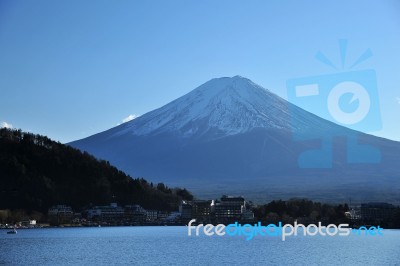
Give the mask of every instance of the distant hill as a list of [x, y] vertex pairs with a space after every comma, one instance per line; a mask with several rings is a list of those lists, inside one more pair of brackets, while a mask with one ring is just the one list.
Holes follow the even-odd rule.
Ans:
[[23, 132], [19, 130], [13, 130], [2, 128], [0, 132], [0, 209], [24, 209], [29, 211], [33, 210], [46, 212], [49, 207], [56, 204], [67, 204], [78, 210], [89, 204], [108, 204], [113, 201], [122, 204], [140, 204], [146, 208], [165, 210], [175, 209], [181, 199], [191, 199], [192, 195], [186, 189], [171, 189], [161, 183], [154, 186], [143, 179], [134, 179], [109, 164], [109, 162], [97, 159], [87, 153], [51, 140], [47, 137]]
[[[126, 123], [70, 144], [99, 158], [107, 160], [130, 175], [143, 176], [154, 182], [162, 182], [185, 187], [200, 197], [212, 198], [222, 194], [239, 194], [256, 201], [263, 202], [279, 198], [306, 197], [314, 200], [342, 202], [351, 200], [352, 202], [379, 201], [400, 202], [399, 190], [400, 186], [400, 143], [358, 132], [323, 119], [290, 103], [246, 78], [237, 76], [230, 78], [219, 78], [210, 80], [187, 94], [163, 106]], [[308, 167], [300, 167], [300, 162]]]

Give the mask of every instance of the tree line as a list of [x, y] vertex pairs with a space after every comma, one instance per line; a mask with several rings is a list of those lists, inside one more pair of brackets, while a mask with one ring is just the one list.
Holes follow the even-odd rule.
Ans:
[[65, 204], [71, 206], [75, 211], [79, 211], [91, 204], [98, 205], [107, 205], [111, 202], [116, 202], [121, 205], [134, 204], [139, 204], [148, 209], [169, 210], [176, 210], [181, 200], [193, 200], [192, 194], [184, 188], [171, 188], [161, 183], [154, 185], [143, 178], [133, 178], [113, 166], [107, 161], [97, 159], [88, 153], [54, 141], [45, 136], [24, 132], [20, 130], [1, 128], [0, 133], [0, 209], [8, 209], [12, 210], [21, 209], [29, 212], [36, 211], [46, 213], [49, 207], [58, 204]]

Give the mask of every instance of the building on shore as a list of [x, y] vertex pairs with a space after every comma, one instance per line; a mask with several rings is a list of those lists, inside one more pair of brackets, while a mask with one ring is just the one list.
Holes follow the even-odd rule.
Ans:
[[158, 211], [156, 210], [147, 210], [146, 213], [146, 222], [153, 223], [157, 221], [158, 219]]
[[171, 212], [168, 216], [162, 219], [161, 222], [166, 223], [175, 224], [180, 222], [181, 214], [180, 212]]
[[109, 222], [122, 221], [125, 217], [125, 209], [117, 205], [117, 203], [111, 203], [110, 205], [102, 206], [95, 206], [87, 210], [87, 217], [92, 220], [96, 221]]
[[361, 218], [361, 213], [359, 205], [358, 207], [352, 207], [348, 210], [350, 211], [345, 212], [345, 216], [346, 218], [351, 220], [352, 222], [356, 222], [360, 220]]
[[24, 220], [20, 222], [19, 221], [19, 226], [22, 227], [36, 227], [37, 223], [37, 221], [35, 220]]
[[182, 201], [179, 207], [179, 212], [171, 212], [156, 210], [146, 210], [141, 206], [137, 204], [133, 205], [119, 206], [115, 203], [103, 206], [91, 206], [82, 213], [74, 214], [71, 207], [64, 205], [58, 205], [49, 209], [49, 216], [53, 224], [61, 224], [72, 223], [79, 224], [132, 225], [150, 223], [148, 224], [159, 223], [180, 224], [188, 222], [194, 218], [199, 223], [213, 223], [252, 222], [254, 219], [254, 214], [248, 206], [245, 200], [242, 196], [223, 196], [218, 200], [202, 200]]
[[193, 216], [192, 214], [193, 210], [193, 206], [192, 202], [182, 201], [179, 207], [179, 213], [180, 211], [182, 221], [187, 222], [191, 220]]
[[182, 201], [179, 210], [181, 214], [181, 221], [184, 222], [190, 221], [192, 219], [196, 219], [196, 223], [228, 223], [237, 221], [250, 222], [254, 221], [254, 213], [250, 209], [246, 209], [246, 202], [244, 198], [240, 196], [222, 196], [220, 200], [204, 200]]
[[219, 202], [215, 203], [214, 209], [215, 211], [215, 218], [217, 222], [228, 222], [237, 221], [241, 219], [243, 214], [246, 209], [246, 203], [244, 198], [240, 196], [239, 197], [231, 196], [224, 196], [226, 195], [222, 196]]
[[137, 223], [135, 222], [141, 223], [145, 222], [147, 218], [147, 214], [146, 210], [139, 205], [135, 204], [137, 205], [127, 205], [124, 207], [125, 213], [124, 217], [127, 222], [132, 222]]
[[158, 211], [157, 218], [158, 221], [162, 221], [168, 217], [169, 216], [169, 212], [165, 211]]
[[191, 220], [192, 219], [196, 219], [196, 221], [200, 223], [205, 222], [210, 222], [213, 218], [213, 212], [214, 200], [194, 200], [192, 201], [182, 201], [180, 206], [179, 209], [181, 220], [183, 222], [187, 222]]
[[192, 202], [193, 206], [192, 213], [192, 218], [197, 220], [199, 222], [205, 222], [203, 223], [209, 222], [214, 218], [213, 209], [214, 204], [215, 204], [214, 200], [196, 200]]
[[48, 211], [48, 216], [50, 223], [55, 224], [60, 224], [71, 223], [74, 214], [72, 209], [70, 206], [64, 205], [58, 205], [51, 207]]

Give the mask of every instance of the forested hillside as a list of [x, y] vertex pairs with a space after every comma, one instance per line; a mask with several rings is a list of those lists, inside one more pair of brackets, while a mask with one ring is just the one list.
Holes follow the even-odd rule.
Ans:
[[77, 211], [90, 204], [108, 204], [113, 201], [122, 205], [127, 204], [140, 204], [146, 208], [166, 210], [176, 209], [181, 199], [191, 199], [192, 195], [185, 189], [172, 189], [163, 184], [154, 185], [141, 178], [134, 179], [112, 166], [106, 161], [99, 160], [87, 153], [51, 140], [47, 137], [10, 129], [2, 128], [0, 132], [0, 209], [22, 209], [30, 211], [34, 210], [42, 212], [46, 212], [49, 207], [56, 204], [66, 204], [71, 206]]

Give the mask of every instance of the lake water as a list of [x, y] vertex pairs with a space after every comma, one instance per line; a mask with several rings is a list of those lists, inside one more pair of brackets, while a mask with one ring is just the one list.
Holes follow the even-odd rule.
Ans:
[[400, 230], [384, 230], [384, 236], [361, 236], [351, 235], [347, 237], [298, 236], [289, 237], [285, 242], [278, 237], [263, 237], [259, 236], [247, 242], [243, 236], [204, 237], [187, 236], [187, 227], [173, 227], [161, 226], [159, 227], [118, 227], [84, 228], [22, 229], [15, 235], [7, 235], [5, 230], [0, 230], [0, 265], [128, 265], [277, 265], [400, 265]]

